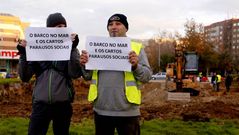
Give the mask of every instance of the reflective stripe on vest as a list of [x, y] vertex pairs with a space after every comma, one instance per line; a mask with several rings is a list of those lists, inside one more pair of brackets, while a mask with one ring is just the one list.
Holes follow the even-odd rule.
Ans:
[[[132, 72], [124, 72], [125, 76], [125, 92], [127, 100], [131, 103], [138, 104], [142, 103], [141, 102], [141, 92], [138, 88], [137, 85], [140, 83], [136, 81]], [[98, 92], [97, 88], [98, 78], [98, 72], [99, 71], [95, 70], [93, 72], [91, 84], [89, 89], [88, 100], [88, 101], [92, 102], [97, 98]], [[135, 42], [131, 42], [131, 46], [132, 50], [136, 52], [136, 53], [138, 56], [142, 47], [142, 44], [140, 43]]]
[[98, 78], [98, 71], [96, 70], [94, 70], [92, 76], [92, 78], [89, 90], [88, 97], [88, 101], [93, 102], [97, 97], [98, 93], [97, 89], [97, 85], [98, 81], [97, 82]]

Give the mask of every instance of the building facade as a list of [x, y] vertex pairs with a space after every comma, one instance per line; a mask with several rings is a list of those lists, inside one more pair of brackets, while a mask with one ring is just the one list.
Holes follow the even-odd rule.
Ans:
[[4, 13], [0, 13], [0, 72], [3, 73], [13, 73], [17, 71], [17, 68], [19, 56], [17, 54], [18, 51], [17, 51], [16, 47], [20, 39], [24, 39], [24, 32], [25, 28], [29, 26], [29, 23], [22, 22], [19, 17], [14, 16], [10, 14]]
[[234, 62], [239, 62], [239, 19], [231, 18], [233, 19], [226, 20], [219, 22], [214, 23], [210, 25], [204, 27], [204, 28], [206, 39], [214, 45], [215, 50], [219, 52], [226, 51], [230, 54], [231, 57]]

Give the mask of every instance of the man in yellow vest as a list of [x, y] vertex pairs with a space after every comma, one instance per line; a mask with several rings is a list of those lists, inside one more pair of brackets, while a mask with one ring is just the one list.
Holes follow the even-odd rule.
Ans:
[[[131, 40], [131, 46], [132, 50], [129, 54], [129, 61], [132, 66], [131, 72], [109, 70], [89, 71], [85, 70], [84, 66], [88, 61], [89, 55], [84, 49], [80, 57], [80, 62], [83, 67], [83, 72], [85, 80], [90, 80], [91, 78], [91, 83], [88, 96], [89, 101], [93, 102], [94, 117], [95, 121], [95, 135], [113, 135], [116, 128], [119, 135], [140, 135], [140, 130], [139, 119], [140, 113], [139, 106], [141, 102], [141, 92], [139, 88], [139, 82], [145, 83], [149, 81], [151, 77], [152, 73], [149, 65], [148, 60], [141, 43], [133, 42]], [[107, 27], [110, 37], [126, 37], [126, 33], [128, 30], [128, 26], [127, 17], [122, 14], [113, 14], [108, 20]]]
[[221, 77], [222, 76], [218, 73], [216, 76], [217, 89], [218, 92], [220, 89]]

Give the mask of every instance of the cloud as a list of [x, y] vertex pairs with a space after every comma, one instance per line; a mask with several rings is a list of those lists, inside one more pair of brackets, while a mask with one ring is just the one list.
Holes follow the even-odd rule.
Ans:
[[32, 26], [45, 26], [46, 19], [49, 14], [55, 12], [61, 12], [67, 20], [68, 26], [80, 35], [80, 40], [84, 42], [86, 36], [92, 35], [99, 36], [108, 36], [106, 25], [108, 18], [115, 13], [124, 13], [128, 18], [130, 28], [128, 32], [128, 35], [133, 38], [142, 38], [140, 39], [148, 38], [164, 30], [173, 32], [176, 31], [183, 33], [184, 29], [184, 24], [187, 19], [194, 18], [196, 22], [208, 25], [217, 21], [221, 21], [225, 19], [229, 19], [232, 17], [238, 17], [239, 13], [239, 0], [176, 0], [127, 0], [77, 0], [43, 0], [39, 1], [27, 0], [15, 0], [17, 1], [2, 0], [0, 6], [1, 12], [9, 13], [19, 17], [24, 21], [30, 22]]

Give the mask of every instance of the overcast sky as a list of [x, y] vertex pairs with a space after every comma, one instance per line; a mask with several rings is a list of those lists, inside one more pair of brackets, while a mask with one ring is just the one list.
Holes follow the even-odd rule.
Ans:
[[161, 31], [180, 32], [182, 35], [184, 31], [184, 23], [189, 19], [194, 18], [197, 23], [201, 23], [204, 25], [208, 25], [215, 22], [220, 21], [234, 17], [235, 18], [239, 18], [239, 0], [0, 0], [0, 12], [7, 13], [17, 16], [23, 21], [31, 23], [31, 26], [45, 26], [47, 16], [52, 13], [57, 12], [61, 12], [66, 19], [68, 27], [71, 27], [75, 32], [79, 34], [81, 42], [80, 45], [84, 47], [84, 41], [86, 36], [108, 36], [106, 25], [108, 18], [115, 13], [123, 13], [128, 17], [129, 27], [128, 36], [133, 38], [146, 39], [151, 37], [157, 34]]

